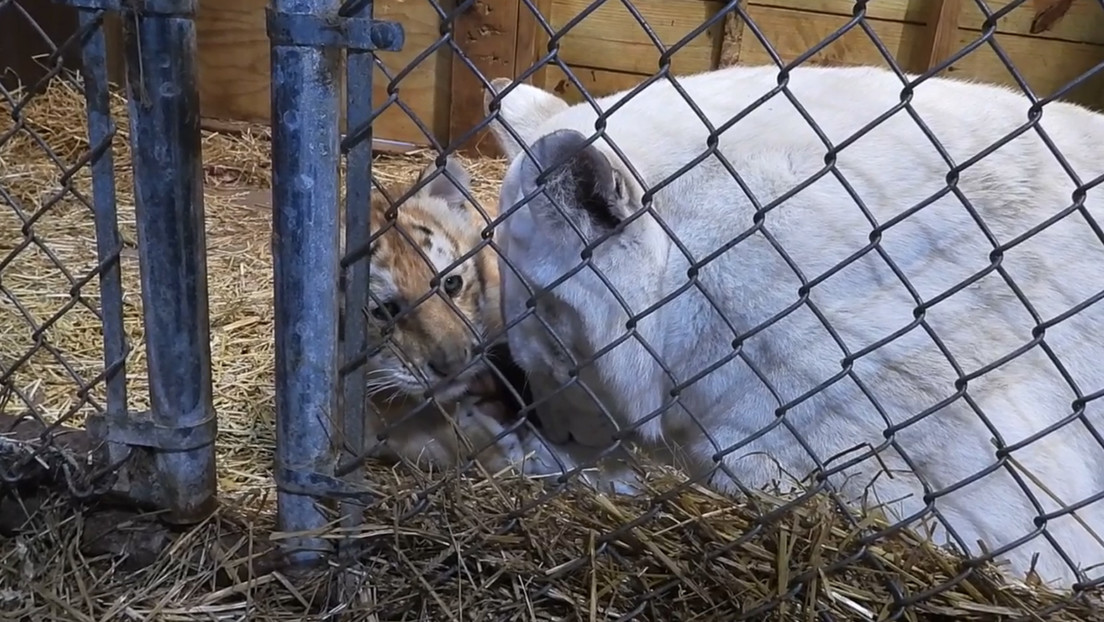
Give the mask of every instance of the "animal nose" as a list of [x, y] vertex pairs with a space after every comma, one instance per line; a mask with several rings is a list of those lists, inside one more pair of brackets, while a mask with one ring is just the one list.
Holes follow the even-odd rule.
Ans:
[[444, 377], [449, 375], [447, 363], [434, 359], [430, 359], [427, 363], [427, 367], [438, 376]]
[[442, 349], [438, 349], [428, 359], [426, 364], [429, 370], [442, 377], [448, 376], [461, 370], [467, 364], [469, 357], [469, 351], [466, 349], [459, 349], [450, 351]]

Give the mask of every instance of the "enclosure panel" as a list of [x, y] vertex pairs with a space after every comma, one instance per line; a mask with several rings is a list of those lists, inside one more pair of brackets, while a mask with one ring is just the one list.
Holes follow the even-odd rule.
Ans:
[[[784, 62], [790, 62], [816, 46], [842, 26], [848, 23], [850, 15], [819, 13], [752, 5], [748, 9], [748, 14]], [[908, 69], [926, 60], [924, 47], [925, 25], [888, 20], [866, 19], [867, 23], [899, 63]], [[868, 35], [862, 29], [854, 28], [813, 55], [808, 62], [815, 64], [877, 65], [886, 66], [886, 62]], [[773, 63], [772, 57], [754, 35], [745, 30], [738, 59], [741, 64]]]
[[202, 116], [245, 121], [267, 122], [270, 111], [269, 58], [269, 43], [265, 29], [265, 8], [268, 4], [267, 0], [237, 0], [230, 2], [211, 0], [200, 0], [196, 20], [200, 77], [199, 84]]
[[[573, 75], [592, 97], [599, 97], [630, 89], [649, 77], [648, 75], [613, 71], [581, 67], [568, 67]], [[572, 104], [584, 101], [583, 95], [562, 69], [558, 67], [549, 67], [543, 88], [552, 91]]]
[[[996, 41], [1031, 87], [1041, 96], [1049, 95], [1104, 59], [1104, 46], [1012, 34], [997, 34]], [[766, 36], [784, 61], [791, 61], [847, 23], [850, 17], [842, 14], [823, 14], [753, 5], [748, 8], [749, 14]], [[926, 62], [925, 25], [868, 19], [868, 23], [903, 68], [914, 71]], [[853, 29], [812, 57], [811, 62], [818, 64], [873, 64], [885, 66], [885, 61], [867, 35], [861, 29]], [[990, 46], [985, 45], [948, 67], [947, 75], [1015, 85], [1013, 77]], [[1099, 108], [1104, 100], [1104, 77], [1094, 76], [1068, 95], [1068, 99]], [[772, 59], [754, 37], [744, 32], [739, 58], [741, 64], [770, 63]], [[953, 51], [958, 51], [980, 36], [980, 31], [963, 27], [956, 35]]]
[[[536, 64], [543, 55], [547, 53], [548, 37], [534, 12], [524, 3], [519, 3], [517, 26], [517, 43], [514, 60], [517, 75], [521, 75]], [[553, 11], [554, 0], [530, 0], [531, 5], [545, 20], [550, 19]], [[541, 66], [528, 78], [527, 83], [542, 85], [545, 81], [546, 66]]]
[[[1038, 97], [1047, 97], [1104, 60], [1104, 46], [1025, 36], [1003, 34], [996, 36], [996, 42]], [[949, 67], [952, 76], [965, 77], [1005, 84], [1019, 88], [1004, 63], [989, 45], [984, 45]], [[1098, 72], [1062, 98], [1100, 110], [1104, 106], [1104, 75]], [[978, 38], [980, 31], [962, 29], [959, 34], [959, 49]]]
[[[9, 6], [0, 5], [0, 67], [5, 68], [0, 74], [0, 83], [9, 89], [14, 88], [21, 81], [26, 84], [33, 84], [48, 72], [48, 68], [44, 66], [42, 57], [49, 55], [52, 50], [50, 42], [59, 43], [65, 41], [77, 28], [77, 14], [74, 9], [48, 2], [28, 2], [24, 0]], [[62, 52], [62, 65], [71, 70], [79, 65], [79, 47], [71, 46]], [[19, 10], [19, 6], [25, 11], [50, 40], [44, 40], [41, 34], [27, 24]]]
[[[1039, 2], [1026, 2], [1015, 8], [997, 22], [997, 32], [1031, 36], [1035, 38], [1104, 44], [1104, 11], [1097, 0], [1072, 0], [1063, 13], [1061, 3], [1048, 2], [1052, 12], [1046, 15], [1041, 14]], [[959, 27], [980, 30], [985, 18], [974, 2], [964, 2]], [[987, 6], [994, 12], [1013, 3], [1009, 1], [987, 0]]]
[[[1096, 0], [1071, 0], [1068, 4], [1061, 2], [1024, 2], [999, 19], [996, 32], [1035, 36], [1043, 38], [1104, 44], [1104, 12]], [[880, 0], [867, 4], [866, 15], [871, 18], [918, 23], [925, 23], [933, 0]], [[851, 16], [855, 5], [854, 0], [765, 0], [748, 3], [751, 5]], [[985, 18], [974, 0], [969, 0], [961, 3], [960, 27], [980, 30]], [[991, 12], [999, 11], [1010, 4], [1014, 4], [1014, 0], [985, 0]], [[1050, 9], [1047, 16], [1042, 15], [1043, 9]]]
[[[451, 82], [451, 69], [449, 48], [444, 46], [425, 58], [403, 77], [397, 86], [399, 99], [441, 141], [447, 140], [448, 132], [449, 87]], [[453, 4], [453, 0], [375, 0], [374, 11], [377, 19], [400, 21], [405, 31], [405, 42], [402, 51], [378, 53], [380, 60], [393, 77], [403, 70], [421, 54], [436, 44], [441, 37], [441, 22], [434, 3], [447, 12]], [[405, 141], [417, 145], [429, 144], [424, 134], [399, 106], [393, 105], [381, 115], [374, 125], [375, 140]], [[386, 101], [390, 80], [377, 68], [373, 84], [373, 101], [377, 107]]]
[[[620, 2], [605, 2], [575, 25], [560, 42], [560, 56], [567, 64], [646, 74], [651, 74], [659, 68], [660, 52], [639, 22]], [[715, 14], [724, 3], [698, 0], [638, 0], [633, 4], [663, 44], [669, 46], [677, 42]], [[709, 70], [714, 67], [723, 25], [719, 23], [688, 42], [672, 56], [671, 69], [677, 73], [689, 73]], [[556, 0], [552, 5], [551, 26], [560, 29], [590, 6], [593, 0]]]
[[[870, 18], [895, 21], [903, 21], [915, 23], [925, 23], [933, 0], [877, 0], [866, 5], [866, 16]], [[852, 0], [764, 0], [747, 2], [751, 6], [778, 8], [806, 11], [810, 13], [819, 13], [852, 16], [856, 2]]]
[[[265, 28], [265, 10], [268, 0], [237, 0], [233, 3], [214, 0], [200, 0], [197, 21], [199, 49], [201, 106], [204, 117], [266, 123], [270, 117], [269, 44]], [[447, 100], [448, 70], [446, 52], [436, 52], [425, 59], [402, 79], [398, 92], [401, 100], [420, 121], [442, 138], [447, 134]], [[439, 39], [439, 19], [430, 0], [376, 0], [375, 11], [376, 17], [401, 21], [406, 33], [405, 48], [399, 52], [381, 52], [379, 57], [393, 76]], [[391, 106], [375, 124], [376, 140], [420, 144], [426, 144], [425, 136], [398, 106]], [[374, 85], [374, 104], [379, 105], [385, 101], [389, 80], [377, 69]]]
[[[462, 54], [453, 55], [449, 108], [450, 141], [461, 141], [483, 118], [484, 81], [502, 77], [513, 78], [519, 73], [515, 67], [515, 53], [519, 44], [519, 2], [515, 0], [483, 0], [475, 10], [467, 11], [457, 17], [454, 30], [454, 39]], [[485, 155], [497, 155], [497, 147], [487, 139], [485, 130], [472, 135], [456, 147], [463, 150], [473, 148]], [[474, 72], [473, 67], [483, 79]]]

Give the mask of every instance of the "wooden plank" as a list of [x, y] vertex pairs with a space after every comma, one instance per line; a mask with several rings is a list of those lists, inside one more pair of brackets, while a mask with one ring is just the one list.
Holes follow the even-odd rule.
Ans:
[[[530, 0], [533, 6], [540, 15], [536, 14], [524, 3], [519, 3], [517, 31], [517, 47], [515, 55], [515, 62], [516, 76], [520, 76], [536, 65], [547, 52], [549, 37], [541, 24], [540, 20], [547, 22], [551, 19], [553, 8], [553, 0]], [[542, 86], [546, 81], [547, 65], [543, 65], [524, 82]]]
[[[1004, 34], [997, 38], [1000, 47], [1037, 96], [1046, 97], [1056, 92], [1083, 73], [1104, 61], [1104, 46], [1028, 36]], [[989, 45], [983, 45], [949, 68], [949, 75], [1006, 84], [1019, 88], [1005, 64]], [[1098, 72], [1063, 98], [1100, 110], [1104, 107], [1104, 72]], [[977, 32], [961, 30], [958, 47], [965, 47], [978, 36]]]
[[[197, 34], [201, 113], [208, 118], [252, 122], [268, 122], [270, 117], [270, 48], [265, 29], [265, 9], [269, 0], [237, 0], [233, 3], [216, 0], [200, 0], [197, 15]], [[429, 56], [402, 79], [397, 91], [399, 99], [441, 140], [447, 139], [447, 91], [450, 78], [450, 69], [446, 52], [438, 52]], [[378, 18], [401, 20], [407, 34], [403, 51], [380, 53], [380, 60], [395, 75], [440, 37], [440, 20], [430, 0], [379, 0], [375, 5], [375, 13]], [[377, 119], [374, 135], [380, 140], [425, 145], [427, 141], [423, 133], [398, 106], [392, 106]], [[376, 69], [372, 101], [378, 106], [387, 100], [388, 81], [382, 72]]]
[[[1065, 14], [1047, 29], [1040, 32], [1033, 32], [1032, 26], [1043, 7], [1055, 5], [1054, 0], [1034, 0], [1020, 3], [997, 22], [997, 33], [1028, 35], [1061, 40], [1104, 44], [1104, 12], [1098, 0], [1072, 0]], [[877, 0], [866, 5], [866, 16], [871, 18], [922, 24], [928, 23], [929, 6], [938, 0]], [[750, 5], [850, 16], [855, 4], [853, 0], [751, 0]], [[958, 26], [965, 29], [981, 30], [986, 17], [973, 0], [964, 2]], [[996, 12], [1020, 0], [986, 0], [985, 4], [991, 12]]]
[[265, 9], [268, 0], [238, 0], [234, 2], [220, 2], [216, 0], [200, 0], [196, 18], [201, 114], [208, 117], [239, 121], [268, 121], [270, 113], [269, 46], [265, 28]]
[[[723, 28], [721, 47], [718, 60], [718, 66], [723, 67], [734, 65], [740, 61], [740, 51], [746, 21], [733, 10], [726, 15]], [[748, 0], [742, 0], [737, 5], [746, 10]]]
[[[790, 62], [816, 46], [849, 21], [849, 15], [817, 13], [753, 5], [748, 8], [749, 15], [784, 62]], [[824, 47], [808, 60], [809, 64], [826, 65], [871, 65], [888, 66], [887, 62], [865, 32], [857, 26]], [[866, 19], [867, 23], [899, 64], [906, 68], [915, 66], [922, 53], [921, 45], [924, 33], [924, 25], [897, 21]], [[741, 50], [741, 64], [769, 64], [774, 62], [756, 37], [745, 35]]]
[[[926, 24], [929, 3], [933, 0], [877, 0], [866, 5], [865, 14], [868, 18], [893, 21], [900, 21], [918, 24]], [[752, 0], [749, 4], [761, 7], [797, 10], [813, 13], [831, 14], [852, 17], [856, 3], [855, 0]]]
[[[450, 102], [450, 143], [455, 143], [483, 119], [483, 97], [485, 89], [483, 82], [471, 69], [465, 59], [487, 80], [499, 77], [514, 78], [519, 3], [515, 0], [478, 0], [456, 19], [453, 33], [460, 53], [454, 53], [452, 63], [452, 84]], [[486, 139], [487, 131], [483, 130], [473, 137], [453, 147], [473, 155], [496, 156], [501, 154], [495, 141]]]
[[122, 22], [119, 13], [105, 12], [103, 24], [108, 65], [108, 79], [111, 84], [122, 85], [125, 81], [125, 53], [122, 30]]
[[[596, 98], [630, 89], [651, 76], [648, 75], [611, 71], [603, 69], [567, 66], [572, 74], [592, 98]], [[548, 68], [547, 80], [542, 86], [546, 89], [555, 93], [572, 104], [586, 101], [581, 92], [572, 80], [558, 67], [553, 66]]]
[[[77, 10], [71, 7], [48, 2], [22, 0], [15, 3], [0, 5], [0, 68], [0, 84], [10, 90], [21, 84], [29, 88], [49, 73], [51, 67], [45, 65], [45, 59], [53, 50], [40, 34], [39, 29], [55, 46], [65, 42], [78, 28]], [[74, 70], [80, 67], [80, 48], [75, 44], [62, 50], [61, 63], [66, 69]], [[27, 12], [25, 17], [21, 11]]]
[[[997, 22], [997, 32], [1022, 35], [1031, 35], [1035, 37], [1073, 42], [1104, 44], [1104, 9], [1097, 0], [1074, 0], [1069, 5], [1067, 10], [1058, 20], [1051, 24], [1039, 23], [1050, 27], [1038, 32], [1034, 32], [1033, 25], [1044, 7], [1054, 3], [1026, 2], [1015, 8]], [[966, 2], [960, 23], [961, 28], [981, 31], [985, 18], [975, 2]], [[1013, 3], [1009, 0], [988, 0], [987, 5], [991, 11], [995, 12]]]
[[[596, 66], [615, 71], [651, 74], [658, 70], [661, 53], [639, 22], [620, 2], [606, 2], [572, 27], [560, 41], [560, 58], [568, 65]], [[707, 20], [721, 8], [722, 2], [697, 0], [636, 0], [633, 4], [665, 47], [675, 44]], [[704, 71], [713, 68], [723, 25], [723, 20], [688, 42], [671, 56], [671, 70], [680, 74]], [[552, 24], [558, 31], [590, 6], [594, 0], [554, 0], [552, 7]]]
[[[439, 141], [447, 141], [449, 133], [449, 91], [451, 83], [451, 54], [445, 45], [418, 63], [397, 85], [397, 97], [431, 130]], [[455, 5], [454, 0], [376, 0], [374, 13], [377, 18], [401, 22], [405, 31], [405, 47], [399, 52], [381, 52], [378, 57], [392, 76], [397, 75], [428, 49], [436, 45], [441, 37], [441, 21], [434, 4], [449, 12]], [[428, 145], [424, 134], [399, 106], [394, 105], [380, 115], [375, 123], [374, 136], [382, 140]], [[373, 86], [373, 101], [378, 107], [387, 99], [388, 80], [383, 72], [377, 68]]]
[[[1084, 72], [1104, 60], [1104, 46], [1027, 36], [1004, 34], [998, 37], [999, 44], [1037, 95], [1048, 96]], [[791, 61], [822, 40], [846, 22], [846, 16], [803, 12], [756, 6], [750, 6], [749, 12], [784, 60]], [[923, 60], [924, 25], [868, 20], [878, 37], [904, 67]], [[851, 31], [809, 60], [818, 64], [887, 65], [863, 31]], [[984, 45], [947, 68], [944, 75], [1010, 85], [1016, 85], [1011, 74], [990, 46]], [[1097, 109], [1104, 105], [1104, 75], [1095, 75], [1065, 98]], [[770, 58], [756, 41], [746, 37], [741, 52], [741, 62], [747, 64], [770, 63]], [[953, 50], [961, 49], [979, 36], [976, 31], [961, 29]]]
[[912, 70], [920, 73], [929, 70], [943, 62], [959, 49], [958, 43], [959, 35], [959, 20], [963, 6], [962, 0], [930, 0], [930, 11], [925, 33], [925, 41], [926, 57], [921, 65]]

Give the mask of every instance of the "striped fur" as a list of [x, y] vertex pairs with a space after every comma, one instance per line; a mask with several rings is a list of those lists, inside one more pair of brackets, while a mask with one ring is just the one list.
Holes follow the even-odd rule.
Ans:
[[[497, 254], [487, 245], [457, 264], [460, 259], [481, 245], [481, 232], [490, 222], [466, 199], [460, 188], [468, 189], [469, 175], [455, 159], [449, 159], [445, 168], [459, 186], [440, 172], [409, 198], [397, 205], [394, 222], [386, 216], [392, 205], [381, 193], [374, 193], [371, 207], [370, 290], [374, 296], [366, 310], [370, 342], [382, 345], [368, 360], [368, 382], [373, 406], [367, 427], [370, 444], [382, 433], [387, 439], [369, 450], [378, 457], [440, 467], [449, 466], [470, 455], [472, 449], [479, 450], [478, 459], [493, 471], [524, 458], [522, 432], [506, 434], [496, 440], [514, 418], [505, 395], [492, 377], [484, 356], [478, 352], [501, 338], [502, 328]], [[390, 304], [400, 313], [389, 321], [377, 309]], [[448, 276], [459, 276], [463, 283], [451, 293], [446, 287]], [[386, 196], [397, 201], [409, 188], [389, 188]], [[488, 218], [495, 218], [497, 206], [490, 202], [482, 206]], [[431, 163], [423, 172], [420, 181], [437, 172], [438, 167]], [[424, 398], [428, 388], [434, 394], [436, 405]], [[431, 286], [439, 278], [440, 286]]]

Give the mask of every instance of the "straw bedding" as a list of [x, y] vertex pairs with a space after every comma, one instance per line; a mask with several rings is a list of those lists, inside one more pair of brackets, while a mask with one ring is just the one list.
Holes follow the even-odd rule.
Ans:
[[[150, 519], [103, 507], [76, 507], [63, 493], [39, 498], [26, 529], [0, 541], [0, 609], [9, 620], [268, 620], [341, 619], [364, 620], [575, 619], [730, 620], [744, 615], [751, 619], [849, 620], [894, 617], [892, 589], [905, 598], [946, 583], [958, 574], [957, 561], [909, 533], [896, 534], [858, 553], [859, 530], [824, 497], [814, 497], [761, 525], [755, 517], [780, 506], [781, 500], [766, 496], [737, 505], [696, 487], [649, 501], [606, 497], [572, 486], [517, 515], [520, 509], [546, 494], [537, 484], [504, 476], [492, 480], [444, 476], [370, 464], [369, 481], [380, 496], [355, 534], [365, 563], [344, 572], [332, 566], [300, 577], [252, 563], [282, 535], [274, 532], [274, 494], [270, 468], [273, 443], [273, 376], [268, 136], [264, 127], [229, 133], [204, 132], [209, 291], [214, 398], [219, 418], [218, 460], [221, 509], [201, 525], [173, 533]], [[60, 187], [62, 173], [26, 131], [0, 146], [0, 186], [24, 211], [0, 208], [0, 258], [32, 240], [0, 270], [0, 361], [5, 369], [35, 346], [28, 317], [39, 325], [69, 304], [72, 283], [38, 244], [44, 245], [77, 280], [97, 265], [91, 214], [69, 195], [23, 228]], [[76, 427], [85, 413], [69, 370], [88, 380], [102, 369], [102, 339], [96, 314], [78, 302], [45, 330], [45, 339], [61, 358], [40, 346], [12, 378], [23, 399], [11, 400], [11, 412], [32, 407], [50, 421], [64, 416]], [[903, 619], [1101, 619], [1085, 601], [1062, 605], [1060, 597], [999, 583], [987, 572], [978, 572], [910, 608]], [[117, 97], [116, 183], [123, 254], [130, 407], [147, 407], [132, 190], [124, 102]], [[22, 112], [27, 124], [68, 166], [87, 149], [81, 92], [57, 79]], [[432, 155], [379, 156], [373, 171], [386, 182], [411, 180]], [[478, 199], [494, 200], [501, 161], [468, 161]], [[316, 598], [342, 581], [355, 586], [355, 596], [325, 603]], [[81, 300], [98, 307], [98, 280], [81, 288]], [[656, 490], [670, 490], [675, 476], [656, 470], [652, 483]], [[88, 196], [91, 175], [82, 169], [71, 184]], [[0, 135], [12, 128], [10, 110], [5, 109]], [[102, 386], [90, 393], [102, 401]]]

